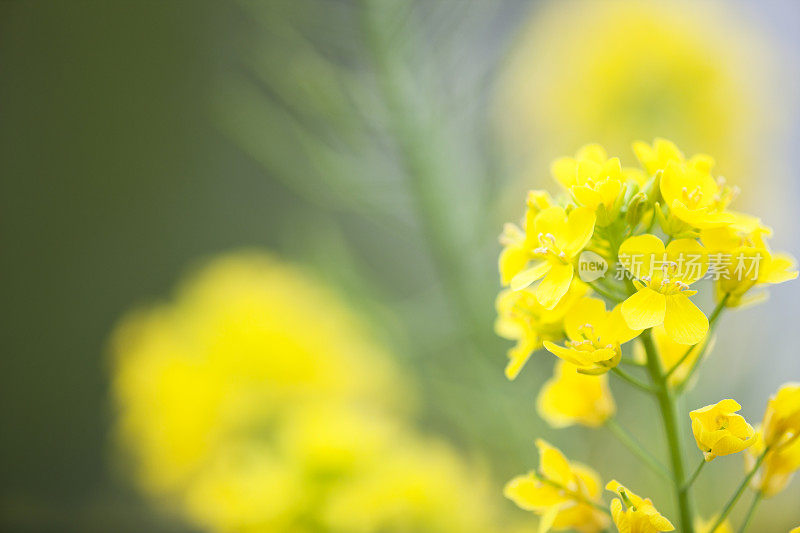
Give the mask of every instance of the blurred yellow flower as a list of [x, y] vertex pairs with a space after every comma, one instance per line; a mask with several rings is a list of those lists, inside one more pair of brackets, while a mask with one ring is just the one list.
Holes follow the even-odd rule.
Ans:
[[782, 446], [791, 440], [800, 440], [800, 382], [790, 382], [781, 386], [775, 395], [770, 398], [767, 407], [762, 424], [764, 440], [767, 445], [774, 448]]
[[143, 490], [161, 503], [170, 504], [201, 529], [224, 532], [319, 531], [490, 531], [493, 509], [484, 478], [471, 470], [455, 450], [417, 434], [406, 416], [414, 402], [402, 375], [386, 352], [373, 342], [359, 320], [334, 296], [297, 269], [255, 251], [219, 257], [183, 285], [174, 302], [131, 314], [119, 325], [113, 337], [113, 392], [117, 416], [117, 437]]
[[[761, 492], [767, 497], [773, 496], [784, 490], [800, 466], [800, 438], [795, 438], [784, 445], [768, 452], [763, 461], [758, 471], [751, 481], [751, 488]], [[756, 462], [766, 449], [761, 430], [759, 432], [757, 443], [746, 451], [745, 458], [745, 467], [748, 471], [755, 467]]]
[[725, 520], [712, 532], [711, 529], [719, 517], [715, 515], [707, 520], [698, 517], [695, 522], [695, 527], [696, 533], [734, 533], [734, 531], [728, 519]]
[[709, 251], [709, 258], [717, 258], [715, 272], [716, 281], [715, 286], [718, 300], [727, 296], [726, 305], [731, 308], [752, 304], [764, 299], [764, 294], [750, 294], [752, 288], [768, 284], [777, 284], [797, 278], [796, 260], [790, 255], [785, 253], [772, 253], [765, 239], [773, 234], [771, 228], [758, 223], [751, 231], [739, 231], [732, 227], [723, 227], [703, 230], [700, 236], [703, 243]]
[[551, 340], [560, 340], [564, 334], [563, 318], [566, 313], [582, 297], [588, 292], [588, 287], [576, 279], [574, 279], [567, 293], [553, 309], [548, 310], [541, 305], [536, 298], [533, 290], [529, 288], [518, 291], [507, 289], [500, 292], [496, 300], [497, 318], [495, 324], [495, 330], [498, 335], [504, 338], [517, 341], [515, 346], [508, 351], [509, 361], [505, 370], [506, 377], [512, 380], [516, 378], [533, 351], [541, 348], [544, 341]]
[[505, 495], [521, 508], [533, 512], [541, 517], [540, 521], [539, 532], [544, 533], [550, 529], [557, 530], [574, 529], [582, 533], [594, 533], [602, 530], [609, 524], [606, 515], [596, 507], [600, 502], [601, 488], [599, 476], [594, 470], [579, 463], [568, 461], [561, 452], [541, 439], [537, 439], [536, 443], [540, 456], [539, 469], [525, 475], [517, 476], [507, 483], [504, 491]]
[[756, 439], [755, 431], [742, 416], [735, 413], [741, 409], [741, 405], [731, 399], [725, 399], [716, 404], [707, 406], [690, 412], [691, 426], [697, 445], [703, 453], [706, 461], [710, 461], [717, 457], [737, 453], [754, 444]]
[[582, 298], [567, 313], [564, 320], [564, 326], [568, 339], [564, 347], [549, 341], [544, 341], [544, 347], [558, 357], [578, 367], [579, 372], [589, 374], [600, 374], [608, 371], [619, 363], [621, 356], [620, 345], [636, 337], [642, 330], [631, 330], [624, 321], [619, 305], [610, 311], [606, 311], [604, 302], [596, 298]]
[[766, 96], [769, 78], [768, 53], [751, 26], [735, 19], [734, 11], [725, 3], [663, 2], [611, 0], [602, 2], [575, 3], [551, 1], [533, 10], [531, 20], [521, 31], [498, 92], [497, 105], [500, 122], [513, 156], [530, 172], [536, 163], [530, 157], [549, 159], [590, 141], [602, 143], [612, 153], [626, 153], [630, 139], [666, 136], [691, 149], [709, 151], [726, 163], [722, 172], [741, 181], [754, 164], [752, 146], [758, 142], [773, 108]]
[[576, 424], [592, 427], [600, 426], [615, 413], [616, 407], [608, 385], [608, 375], [593, 376], [579, 373], [577, 367], [564, 361], [558, 361], [555, 368], [555, 375], [542, 386], [537, 399], [537, 408], [539, 415], [553, 427], [560, 428]]
[[656, 235], [647, 234], [628, 238], [619, 248], [619, 261], [634, 278], [634, 283], [638, 291], [624, 301], [621, 306], [622, 315], [630, 328], [641, 330], [663, 324], [669, 337], [680, 344], [692, 345], [702, 341], [709, 329], [708, 317], [688, 298], [698, 291], [688, 289], [690, 285], [702, 277], [706, 273], [707, 263], [703, 247], [694, 239], [679, 239], [671, 241], [666, 247]]
[[606, 485], [606, 489], [616, 493], [619, 497], [612, 500], [611, 505], [611, 511], [614, 522], [620, 532], [629, 533], [653, 533], [671, 531], [675, 529], [671, 522], [658, 512], [649, 498], [643, 499], [613, 479]]

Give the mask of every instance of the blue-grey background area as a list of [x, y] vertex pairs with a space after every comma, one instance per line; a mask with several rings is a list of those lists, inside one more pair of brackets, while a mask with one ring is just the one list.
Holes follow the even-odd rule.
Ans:
[[[195, 1], [37, 2], [0, 2], [0, 277], [2, 288], [0, 379], [0, 531], [185, 531], [188, 527], [149, 505], [119, 472], [108, 436], [114, 414], [108, 400], [107, 338], [116, 321], [132, 306], [167, 297], [181, 275], [206, 257], [241, 247], [259, 246], [309, 266], [375, 322], [374, 329], [415, 377], [423, 399], [419, 425], [488, 460], [498, 483], [537, 464], [533, 439], [539, 435], [599, 469], [605, 479], [637, 477], [642, 485], [658, 485], [603, 432], [547, 429], [534, 412], [535, 391], [551, 373], [552, 357], [534, 357], [518, 380], [509, 384], [502, 375], [507, 345], [491, 333], [496, 277], [497, 234], [503, 221], [516, 219], [520, 213], [480, 211], [511, 180], [499, 162], [489, 113], [493, 79], [518, 26], [535, 2], [420, 2], [386, 14], [390, 48], [411, 68], [394, 73], [399, 83], [413, 81], [419, 139], [434, 155], [435, 195], [451, 199], [444, 223], [454, 236], [443, 259], [430, 250], [430, 229], [423, 220], [379, 99], [380, 82], [366, 51], [359, 2], [289, 0], [252, 4]], [[749, 420], [759, 420], [768, 395], [783, 381], [800, 379], [796, 334], [800, 283], [775, 288], [769, 303], [723, 317], [716, 349], [698, 386], [686, 398], [687, 409], [735, 396]], [[800, 185], [798, 105], [786, 105], [787, 131], [781, 132], [768, 168], [752, 179], [748, 207], [776, 228], [775, 246], [800, 256], [800, 232], [796, 231]], [[784, 2], [736, 2], [751, 23], [768, 36], [781, 68], [775, 90], [792, 100], [800, 93], [798, 3]], [[615, 382], [622, 421], [660, 451], [654, 406]], [[722, 503], [742, 474], [740, 458], [717, 459], [697, 483], [711, 501], [707, 511]], [[785, 531], [792, 525], [787, 512], [800, 497], [797, 481], [789, 490], [762, 506], [759, 531]], [[672, 517], [668, 493], [649, 494]], [[320, 144], [332, 148], [332, 158], [314, 159]], [[332, 73], [313, 59], [320, 55], [341, 71]], [[546, 178], [529, 186], [551, 186]]]

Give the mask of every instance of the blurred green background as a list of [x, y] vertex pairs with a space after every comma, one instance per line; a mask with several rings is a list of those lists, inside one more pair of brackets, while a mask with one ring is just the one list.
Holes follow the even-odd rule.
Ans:
[[[549, 183], [543, 162], [540, 177], [519, 179], [503, 157], [493, 120], [494, 82], [525, 15], [539, 6], [521, 2], [364, 2], [289, 0], [246, 4], [223, 2], [1, 2], [0, 9], [0, 203], [3, 304], [0, 380], [0, 531], [166, 531], [186, 529], [148, 507], [116, 470], [109, 447], [107, 337], [115, 322], [132, 305], [165, 297], [186, 269], [214, 254], [245, 246], [262, 246], [310, 266], [321, 277], [347, 294], [418, 380], [424, 407], [420, 426], [447, 437], [468, 452], [488, 457], [498, 483], [537, 464], [533, 438], [542, 435], [587, 463], [599, 463], [602, 476], [636, 473], [638, 466], [617, 458], [604, 463], [612, 438], [575, 428], [558, 433], [543, 426], [532, 407], [536, 389], [551, 373], [552, 359], [535, 356], [519, 380], [509, 384], [502, 374], [508, 343], [493, 337], [497, 236], [502, 223], [520, 216], [524, 189]], [[711, 376], [724, 367], [731, 377], [689, 395], [690, 405], [736, 392], [747, 416], [758, 420], [768, 394], [782, 382], [800, 375], [795, 345], [784, 334], [796, 324], [798, 288], [775, 290], [771, 303], [733, 316], [720, 329], [733, 333], [719, 341]], [[800, 236], [790, 230], [798, 197], [797, 114], [792, 101], [783, 109], [790, 126], [772, 146], [768, 169], [747, 184], [758, 191], [747, 208], [770, 213], [780, 247], [797, 254]], [[792, 2], [736, 3], [736, 8], [774, 39], [783, 79], [773, 85], [783, 95], [797, 95], [798, 9]], [[617, 385], [614, 393], [628, 421], [651, 406], [634, 405], [629, 390]], [[799, 497], [797, 483], [769, 505], [788, 509]], [[713, 467], [718, 480], [739, 478], [739, 463], [733, 468]], [[790, 518], [764, 512], [760, 519], [787, 530]]]

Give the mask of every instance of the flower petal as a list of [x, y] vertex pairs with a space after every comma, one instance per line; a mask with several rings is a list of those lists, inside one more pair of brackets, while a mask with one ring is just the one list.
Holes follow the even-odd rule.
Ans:
[[566, 254], [572, 257], [584, 248], [591, 238], [593, 233], [596, 220], [596, 216], [593, 210], [587, 207], [578, 207], [570, 212], [567, 223], [567, 234], [564, 242], [562, 248]]
[[542, 261], [535, 264], [529, 268], [518, 273], [510, 281], [510, 285], [513, 291], [521, 290], [527, 287], [532, 283], [538, 280], [547, 274], [552, 269], [552, 264], [548, 261]]
[[664, 322], [666, 307], [666, 297], [662, 294], [652, 290], [651, 288], [644, 287], [631, 296], [621, 304], [621, 310], [623, 317], [629, 328], [633, 330], [641, 330], [659, 325]]
[[554, 264], [549, 270], [537, 287], [535, 293], [537, 301], [546, 309], [553, 309], [568, 290], [572, 281], [574, 268], [572, 264]]
[[666, 314], [664, 318], [664, 325], [667, 333], [672, 340], [680, 344], [691, 345], [697, 344], [706, 336], [709, 326], [708, 320], [704, 313], [684, 294], [679, 293], [666, 297]]

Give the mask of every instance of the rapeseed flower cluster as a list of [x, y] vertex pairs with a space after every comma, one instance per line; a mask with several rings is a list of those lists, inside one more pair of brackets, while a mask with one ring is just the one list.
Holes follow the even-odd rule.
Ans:
[[[773, 231], [757, 217], [732, 209], [739, 190], [714, 173], [714, 159], [702, 153], [688, 158], [670, 141], [658, 139], [651, 145], [639, 141], [632, 146], [640, 167], [627, 168], [598, 145], [584, 146], [572, 157], [557, 159], [550, 169], [562, 192], [530, 191], [521, 225], [507, 224], [501, 237], [500, 276], [504, 288], [497, 299], [497, 332], [517, 343], [510, 351], [506, 375], [514, 380], [532, 354], [541, 347], [558, 358], [554, 377], [545, 383], [537, 399], [538, 414], [556, 429], [576, 424], [594, 428], [607, 426], [646, 466], [667, 479], [674, 490], [680, 531], [709, 533], [730, 530], [728, 515], [749, 484], [766, 497], [782, 489], [800, 465], [800, 386], [788, 383], [771, 399], [760, 430], [753, 427], [738, 412], [742, 407], [731, 398], [694, 410], [682, 419], [677, 411], [677, 398], [693, 381], [713, 345], [713, 330], [725, 310], [764, 299], [756, 293], [764, 286], [792, 280], [798, 276], [793, 257], [773, 251], [767, 242]], [[640, 497], [615, 480], [606, 485], [617, 496], [606, 509], [602, 503], [597, 472], [567, 460], [554, 447], [539, 441], [540, 470], [508, 482], [505, 494], [523, 508], [540, 515], [540, 531], [572, 529], [588, 532], [603, 530], [610, 519], [622, 533], [672, 531], [677, 525], [659, 512], [650, 499]], [[670, 453], [668, 469], [613, 419], [617, 409], [610, 389], [609, 374], [657, 399]], [[695, 514], [690, 488], [707, 461], [744, 451], [749, 465], [745, 479], [722, 511], [706, 521]], [[693, 473], [686, 468], [679, 425], [689, 424], [702, 458]], [[713, 286], [716, 305], [707, 315], [693, 299], [706, 280]]]
[[333, 295], [296, 268], [255, 251], [217, 258], [182, 285], [174, 301], [132, 313], [121, 322], [113, 337], [113, 396], [117, 414], [115, 435], [143, 492], [203, 530], [219, 532], [336, 531], [361, 533], [415, 531], [436, 532], [493, 530], [494, 511], [487, 483], [450, 445], [416, 432], [410, 420], [413, 395], [387, 353], [369, 337], [363, 324]]

